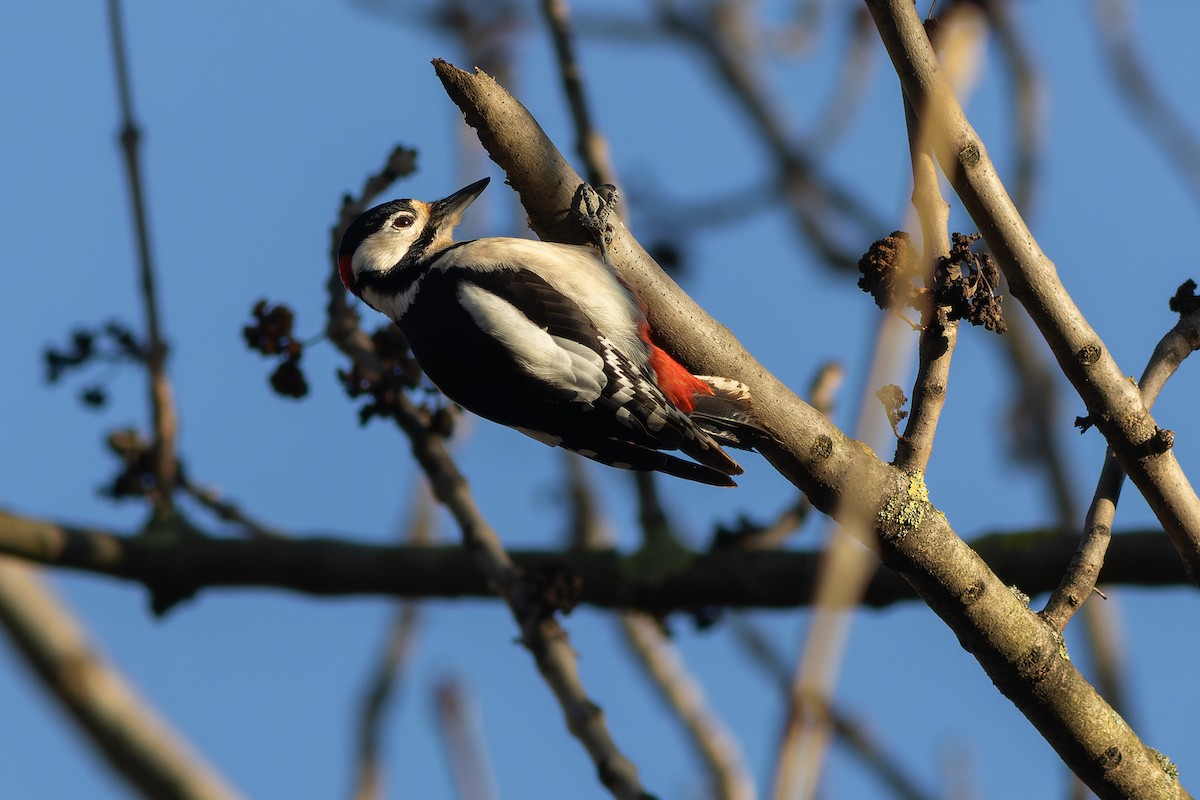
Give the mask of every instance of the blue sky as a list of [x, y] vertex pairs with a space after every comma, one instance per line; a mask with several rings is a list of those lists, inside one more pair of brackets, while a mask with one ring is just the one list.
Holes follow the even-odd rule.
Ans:
[[[245, 350], [239, 333], [262, 296], [294, 307], [302, 336], [321, 331], [329, 232], [342, 193], [355, 190], [397, 142], [418, 148], [420, 172], [392, 193], [434, 199], [494, 171], [479, 152], [462, 156], [462, 122], [428, 65], [437, 56], [468, 68], [456, 43], [412, 21], [386, 20], [344, 1], [300, 11], [285, 3], [129, 4], [124, 8], [137, 115], [144, 129], [147, 190], [185, 459], [194, 480], [215, 486], [258, 518], [288, 531], [385, 542], [398, 535], [416, 476], [400, 434], [378, 422], [363, 429], [333, 376], [342, 361], [327, 344], [309, 348], [304, 360], [313, 395], [299, 404], [277, 398], [266, 387], [269, 364]], [[0, 503], [30, 514], [133, 530], [143, 509], [111, 503], [95, 492], [115, 468], [102, 443], [106, 431], [147, 419], [142, 378], [128, 369], [105, 376], [112, 402], [103, 412], [82, 411], [75, 396], [82, 380], [45, 386], [39, 353], [75, 327], [117, 318], [140, 326], [131, 231], [116, 140], [117, 110], [103, 5], [59, 2], [6, 5], [0, 81], [0, 223], [7, 246], [0, 276], [0, 360], [7, 378], [0, 396]], [[263, 591], [211, 591], [156, 621], [139, 587], [57, 572], [50, 580], [86, 622], [100, 647], [227, 777], [250, 797], [328, 797], [346, 793], [354, 708], [391, 612], [380, 600], [320, 600]], [[1137, 375], [1158, 338], [1175, 322], [1165, 303], [1180, 282], [1200, 272], [1188, 249], [1197, 203], [1113, 93], [1087, 3], [1019, 5], [1019, 20], [1048, 82], [1046, 150], [1033, 232], [1124, 371]], [[837, 698], [930, 788], [942, 786], [947, 762], [965, 755], [982, 797], [1059, 796], [1068, 779], [1053, 753], [926, 607], [909, 604], [857, 616]], [[504, 797], [605, 797], [498, 603], [471, 601], [428, 605], [414, 667], [386, 731], [391, 796], [449, 797], [448, 768], [434, 729], [432, 688], [446, 673], [461, 677], [478, 703], [492, 762]], [[823, 269], [780, 211], [694, 233], [685, 288], [787, 383], [802, 391], [821, 362], [838, 358], [850, 370], [836, 421], [851, 426], [877, 310], [850, 282]], [[580, 50], [595, 112], [623, 180], [678, 198], [710, 201], [764, 179], [771, 167], [709, 72], [681, 48], [584, 40]], [[1007, 414], [1007, 370], [992, 335], [973, 329], [963, 333], [929, 480], [932, 499], [964, 536], [1041, 524], [1053, 514], [1037, 476], [1012, 463], [998, 434]], [[1125, 634], [1136, 730], [1179, 763], [1185, 786], [1200, 769], [1193, 727], [1200, 695], [1186, 670], [1199, 654], [1188, 624], [1200, 610], [1194, 591], [1113, 591]], [[567, 619], [586, 685], [608, 714], [615, 738], [661, 797], [697, 796], [702, 777], [678, 731], [628, 657], [613, 619], [585, 609]], [[0, 781], [5, 797], [126, 797], [6, 647], [0, 649], [0, 749], [9, 754]], [[505, 429], [477, 421], [457, 452], [487, 517], [512, 547], [555, 545], [566, 527], [560, 455]], [[909, 181], [897, 84], [881, 50], [862, 111], [833, 153], [828, 172], [860, 192], [890, 229], [903, 225]], [[779, 700], [722, 629], [699, 633], [678, 619], [677, 642], [763, 783], [769, 775], [780, 721]], [[1136, 33], [1153, 76], [1194, 131], [1200, 131], [1199, 56], [1190, 40], [1200, 8], [1141, 6]], [[747, 456], [741, 489], [731, 493], [666, 480], [663, 492], [682, 529], [701, 545], [717, 521], [769, 517], [788, 502], [790, 488], [757, 456]], [[566, 153], [573, 141], [544, 30], [536, 24], [518, 38], [515, 91]], [[829, 23], [813, 60], [781, 65], [768, 76], [800, 134], [827, 102], [846, 25]], [[968, 112], [1003, 172], [1011, 167], [1012, 114], [994, 53]], [[1194, 405], [1199, 380], [1186, 364], [1155, 408], [1160, 425], [1176, 430], [1176, 456], [1199, 476]], [[1082, 407], [1065, 388], [1060, 424], [1081, 499], [1089, 498], [1103, 449], [1099, 436], [1070, 430]], [[613, 532], [626, 547], [637, 543], [628, 475], [589, 469], [610, 508]], [[479, 233], [523, 231], [513, 193], [496, 180], [470, 214]], [[831, 797], [874, 797], [879, 788], [835, 746], [825, 784]], [[800, 643], [807, 614], [755, 614], [790, 654]], [[1117, 525], [1151, 525], [1145, 504], [1127, 488]], [[954, 228], [974, 230], [955, 203]], [[638, 195], [629, 192], [635, 234]]]

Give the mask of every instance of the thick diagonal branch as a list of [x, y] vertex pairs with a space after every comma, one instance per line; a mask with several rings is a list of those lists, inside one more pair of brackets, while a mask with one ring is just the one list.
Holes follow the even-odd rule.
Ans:
[[[1063, 654], [1062, 638], [1024, 605], [952, 530], [945, 518], [928, 502], [923, 482], [884, 463], [801, 400], [752, 357], [727, 328], [714, 321], [670, 280], [623, 227], [616, 223], [610, 251], [614, 265], [644, 301], [652, 325], [674, 356], [695, 373], [737, 378], [750, 387], [759, 419], [772, 435], [757, 444], [762, 454], [789, 480], [806, 492], [817, 508], [838, 517], [871, 520], [884, 562], [903, 575], [935, 612], [945, 620], [999, 688], [1028, 716], [1074, 772], [1102, 797], [1177, 797], [1187, 795], [1160, 767], [1156, 756], [1095, 691]], [[439, 59], [434, 66], [450, 97], [458, 104], [491, 157], [503, 168], [529, 214], [532, 228], [545, 239], [584, 242], [587, 236], [566, 213], [581, 180], [524, 107], [485, 74], [464, 72]]]

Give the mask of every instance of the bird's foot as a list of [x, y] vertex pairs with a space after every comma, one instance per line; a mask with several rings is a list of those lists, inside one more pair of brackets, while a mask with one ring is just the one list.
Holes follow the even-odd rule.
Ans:
[[575, 194], [572, 210], [583, 226], [590, 234], [603, 259], [609, 263], [609, 248], [615, 229], [610, 221], [615, 211], [619, 195], [615, 186], [604, 184], [595, 188], [586, 183], [581, 183]]

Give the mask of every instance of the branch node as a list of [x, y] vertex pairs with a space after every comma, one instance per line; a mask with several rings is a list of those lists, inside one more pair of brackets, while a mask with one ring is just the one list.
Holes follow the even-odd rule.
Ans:
[[1086, 367], [1094, 365], [1100, 360], [1102, 353], [1102, 348], [1096, 343], [1091, 343], [1079, 349], [1076, 354], [1076, 358], [1081, 365]]
[[977, 166], [981, 162], [982, 154], [979, 144], [975, 141], [970, 141], [959, 151], [959, 162], [965, 167], [969, 168]]

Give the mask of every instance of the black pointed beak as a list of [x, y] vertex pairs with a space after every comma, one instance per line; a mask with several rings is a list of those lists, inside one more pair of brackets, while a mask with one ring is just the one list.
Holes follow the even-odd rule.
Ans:
[[448, 224], [452, 227], [458, 224], [463, 211], [472, 204], [490, 182], [490, 178], [484, 178], [444, 198], [431, 203], [431, 216], [438, 226]]

